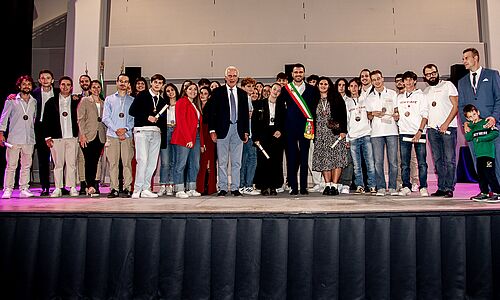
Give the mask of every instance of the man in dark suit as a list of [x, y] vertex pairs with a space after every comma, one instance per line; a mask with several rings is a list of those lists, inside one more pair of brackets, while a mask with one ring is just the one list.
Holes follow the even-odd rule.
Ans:
[[287, 170], [288, 183], [291, 189], [290, 194], [297, 195], [299, 191], [297, 177], [297, 172], [300, 166], [300, 192], [303, 196], [308, 194], [307, 188], [308, 166], [308, 156], [310, 141], [314, 136], [313, 120], [312, 113], [316, 108], [317, 103], [320, 97], [318, 90], [312, 86], [304, 82], [305, 67], [301, 64], [295, 64], [292, 70], [292, 82], [284, 86], [277, 101], [286, 104], [285, 129], [286, 136]]
[[38, 81], [40, 86], [34, 89], [32, 93], [37, 103], [37, 111], [35, 123], [35, 135], [38, 164], [38, 170], [42, 191], [40, 196], [49, 196], [50, 180], [50, 150], [47, 146], [42, 128], [43, 115], [46, 102], [55, 95], [59, 93], [59, 89], [53, 87], [54, 80], [53, 77], [53, 73], [49, 70], [41, 70], [39, 73], [39, 77]]
[[239, 72], [237, 68], [233, 66], [228, 66], [225, 71], [225, 77], [226, 85], [216, 88], [211, 97], [212, 104], [209, 121], [209, 130], [211, 138], [217, 145], [219, 188], [219, 192], [218, 196], [226, 196], [228, 188], [228, 175], [227, 173], [229, 157], [231, 161], [231, 180], [230, 191], [235, 196], [242, 196], [239, 191], [240, 179], [240, 172], [243, 144], [248, 141], [249, 133], [249, 119], [248, 96], [246, 92], [236, 86], [239, 79]]
[[[500, 118], [500, 77], [498, 71], [481, 67], [479, 60], [480, 59], [478, 50], [474, 48], [468, 48], [463, 51], [463, 63], [466, 69], [469, 70], [469, 74], [460, 79], [458, 83], [458, 92], [459, 112], [462, 112], [465, 105], [472, 104], [477, 107], [481, 114], [488, 122], [487, 124], [488, 128], [495, 126], [498, 127], [498, 123]], [[495, 142], [496, 150], [495, 165], [497, 178], [500, 178], [500, 140], [498, 137]], [[466, 120], [463, 113], [459, 113], [465, 132], [470, 130], [467, 125]], [[473, 149], [472, 143], [469, 143], [469, 148]]]

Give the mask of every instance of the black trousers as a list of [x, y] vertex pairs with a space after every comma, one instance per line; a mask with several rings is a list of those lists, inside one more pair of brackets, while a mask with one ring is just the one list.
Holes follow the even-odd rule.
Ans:
[[51, 158], [50, 150], [46, 144], [44, 139], [37, 138], [35, 146], [37, 151], [38, 164], [38, 168], [41, 187], [45, 190], [50, 188], [50, 156]]
[[476, 166], [479, 179], [479, 184], [481, 193], [488, 193], [491, 191], [496, 194], [500, 194], [500, 186], [496, 177], [495, 170], [495, 158], [487, 157], [477, 157], [477, 161]]
[[300, 190], [307, 190], [308, 170], [308, 156], [310, 141], [303, 136], [286, 135], [287, 163], [287, 177], [290, 188], [294, 190], [298, 190], [299, 184], [297, 180], [297, 172], [300, 167]]
[[268, 154], [270, 158], [268, 160], [263, 153], [257, 147], [257, 164], [254, 182], [258, 189], [265, 189], [269, 188], [274, 189], [280, 188], [283, 184], [284, 179], [283, 176], [283, 152], [284, 144], [282, 135], [279, 139], [272, 136], [273, 131], [268, 133], [264, 140], [260, 141], [263, 148]]
[[85, 176], [87, 187], [95, 187], [96, 182], [95, 179], [97, 170], [98, 162], [102, 152], [104, 145], [100, 140], [98, 134], [95, 139], [87, 143], [87, 147], [81, 149], [83, 153], [85, 160]]

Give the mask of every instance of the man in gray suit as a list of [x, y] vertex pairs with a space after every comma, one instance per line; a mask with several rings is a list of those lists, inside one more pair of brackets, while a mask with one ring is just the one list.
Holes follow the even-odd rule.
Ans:
[[[498, 123], [500, 120], [500, 77], [498, 71], [481, 67], [479, 60], [480, 59], [478, 50], [474, 48], [468, 48], [463, 51], [463, 63], [466, 69], [469, 70], [469, 74], [460, 79], [458, 83], [458, 91], [459, 113], [465, 132], [469, 131], [465, 118], [462, 112], [465, 105], [472, 104], [477, 107], [483, 117], [488, 121], [487, 125], [489, 129], [494, 126], [498, 127]], [[497, 178], [500, 178], [500, 138], [497, 138], [495, 142], [496, 149], [495, 168]], [[469, 142], [469, 148], [473, 151], [473, 145]]]

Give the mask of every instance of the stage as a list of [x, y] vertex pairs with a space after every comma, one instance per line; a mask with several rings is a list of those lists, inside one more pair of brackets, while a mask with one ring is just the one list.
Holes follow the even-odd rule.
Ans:
[[[4, 299], [305, 299], [500, 299], [500, 263], [500, 203], [478, 203], [468, 199], [479, 192], [476, 184], [458, 184], [454, 198], [421, 198], [417, 192], [408, 197], [357, 195], [353, 194], [327, 197], [315, 192], [305, 196], [291, 196], [283, 192], [274, 197], [251, 196], [237, 197], [206, 196], [181, 200], [171, 196], [152, 199], [116, 199], [79, 197], [18, 199], [16, 190], [13, 199], [0, 199], [0, 292]], [[429, 192], [436, 190], [431, 185]]]

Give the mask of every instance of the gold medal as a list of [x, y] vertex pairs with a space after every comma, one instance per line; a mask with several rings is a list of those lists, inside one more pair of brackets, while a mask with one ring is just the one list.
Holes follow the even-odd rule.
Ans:
[[28, 120], [29, 116], [28, 118], [28, 115], [23, 115], [23, 118], [24, 120]]
[[433, 101], [432, 104], [433, 108], [434, 107], [437, 105], [436, 101]]
[[68, 115], [68, 114], [65, 110], [63, 113], [62, 111], [62, 116], [65, 117], [69, 116]]

